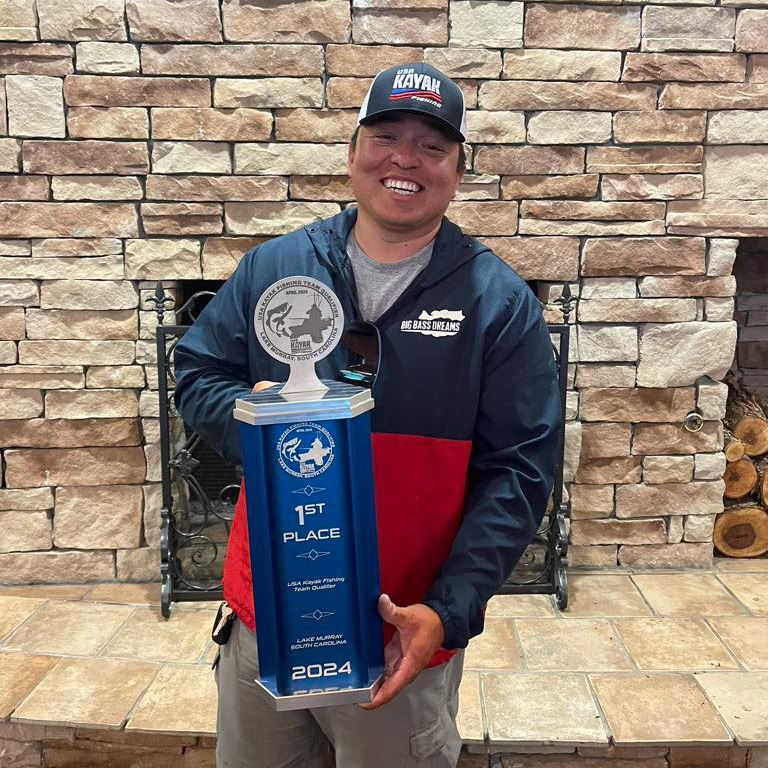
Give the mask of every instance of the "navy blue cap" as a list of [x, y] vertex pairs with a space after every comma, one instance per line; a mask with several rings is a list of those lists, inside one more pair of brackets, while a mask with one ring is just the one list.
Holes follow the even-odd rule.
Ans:
[[458, 142], [466, 141], [466, 111], [463, 93], [456, 83], [435, 67], [422, 62], [402, 64], [380, 72], [375, 78], [363, 102], [357, 122], [364, 125], [389, 112], [403, 111], [427, 115], [440, 122]]

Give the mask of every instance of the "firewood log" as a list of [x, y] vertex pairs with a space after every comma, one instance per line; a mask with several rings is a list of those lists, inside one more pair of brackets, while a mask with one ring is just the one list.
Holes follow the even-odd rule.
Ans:
[[723, 554], [733, 557], [756, 557], [768, 551], [768, 514], [762, 507], [752, 504], [744, 504], [729, 508], [718, 516], [715, 523], [713, 537], [715, 547]]
[[724, 442], [725, 446], [724, 450], [726, 461], [731, 462], [737, 461], [744, 457], [746, 449], [742, 441], [737, 439], [729, 429], [724, 428]]
[[768, 452], [768, 420], [757, 416], [743, 416], [736, 424], [733, 429], [734, 436], [742, 441], [745, 445], [745, 449], [746, 455], [751, 457], [758, 456]]
[[768, 508], [768, 457], [763, 457], [757, 464], [758, 478], [757, 493], [763, 506]]
[[745, 457], [737, 461], [728, 463], [723, 478], [725, 482], [725, 486], [724, 497], [730, 499], [738, 499], [750, 493], [757, 483], [758, 479], [758, 472], [753, 462], [749, 458]]

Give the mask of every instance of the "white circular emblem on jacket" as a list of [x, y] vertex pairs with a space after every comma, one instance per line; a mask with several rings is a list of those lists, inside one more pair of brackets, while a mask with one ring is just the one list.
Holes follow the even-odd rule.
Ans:
[[338, 298], [330, 288], [318, 280], [305, 276], [294, 276], [279, 280], [267, 288], [257, 302], [255, 313], [255, 332], [260, 343], [271, 356], [284, 362], [301, 361], [317, 361], [327, 356], [340, 340], [343, 327], [343, 311]]

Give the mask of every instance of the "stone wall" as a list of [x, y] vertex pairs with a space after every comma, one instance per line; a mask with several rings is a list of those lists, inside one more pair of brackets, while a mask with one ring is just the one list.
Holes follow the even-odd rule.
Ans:
[[[157, 576], [157, 406], [152, 314], [141, 293], [157, 280], [223, 279], [250, 244], [336, 212], [351, 199], [344, 158], [359, 104], [375, 72], [395, 63], [425, 59], [459, 80], [469, 108], [469, 174], [448, 214], [469, 232], [483, 238], [541, 292], [550, 321], [558, 316], [554, 299], [567, 279], [580, 294], [569, 393], [568, 478], [573, 506], [571, 562], [584, 565], [703, 566], [712, 562], [711, 523], [721, 507], [723, 376], [732, 362], [736, 335], [731, 269], [739, 237], [768, 234], [765, 177], [768, 136], [768, 12], [762, 0], [714, 0], [578, 3], [493, 0], [299, 0], [287, 3], [229, 0], [0, 0], [0, 261], [0, 582], [152, 578]], [[697, 406], [706, 420], [700, 433], [686, 432], [681, 421]]]
[[[6, 722], [0, 722], [0, 756], [8, 768], [65, 768], [103, 766], [118, 768], [137, 765], [148, 768], [215, 768], [215, 737], [173, 735], [160, 732], [144, 734], [122, 730], [103, 730]], [[492, 764], [499, 768], [643, 768], [762, 768], [768, 765], [768, 747], [719, 746], [699, 747], [677, 746], [631, 747], [565, 747], [551, 746], [515, 747], [511, 745], [502, 752], [493, 751]], [[461, 753], [457, 768], [487, 768], [490, 760], [488, 754]]]

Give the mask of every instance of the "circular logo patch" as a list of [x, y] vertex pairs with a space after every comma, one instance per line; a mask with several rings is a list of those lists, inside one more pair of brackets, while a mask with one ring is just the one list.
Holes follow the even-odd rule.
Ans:
[[292, 476], [303, 478], [312, 478], [324, 472], [331, 464], [333, 460], [335, 443], [330, 433], [321, 425], [311, 422], [292, 425], [281, 434], [277, 444], [278, 459], [281, 467]]
[[318, 280], [304, 276], [295, 276], [283, 279], [273, 284], [262, 294], [257, 303], [255, 313], [255, 327], [257, 336], [264, 349], [273, 357], [284, 362], [320, 360], [329, 354], [340, 340], [343, 327], [343, 313], [340, 302], [331, 289]]

